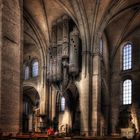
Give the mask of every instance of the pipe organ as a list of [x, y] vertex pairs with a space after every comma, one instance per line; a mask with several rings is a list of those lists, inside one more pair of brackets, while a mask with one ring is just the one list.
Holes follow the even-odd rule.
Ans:
[[58, 19], [57, 22], [57, 68], [56, 66], [57, 72], [57, 76], [56, 74], [57, 78], [57, 81], [61, 81], [62, 79], [62, 40], [63, 40], [62, 36], [63, 30], [62, 31], [63, 27], [63, 23], [61, 19]]
[[69, 56], [69, 51], [68, 53], [69, 49], [68, 51], [69, 47], [69, 27], [68, 16], [64, 15], [66, 16], [63, 16], [63, 43], [62, 54], [62, 58], [68, 58]]
[[51, 82], [52, 82], [52, 48], [50, 46], [48, 49], [48, 54], [50, 55], [47, 55], [47, 80]]
[[69, 73], [73, 75], [77, 75], [79, 71], [79, 67], [78, 58], [79, 54], [78, 56], [79, 50], [79, 33], [77, 28], [75, 27], [74, 27], [72, 32], [70, 34], [70, 51], [69, 55], [70, 53], [69, 60]]
[[52, 81], [56, 81], [57, 75], [56, 67], [57, 65], [57, 45], [56, 47], [57, 37], [56, 33], [57, 29], [56, 31], [57, 28], [55, 24], [54, 24], [52, 28], [52, 38], [51, 36], [52, 40]]
[[57, 20], [57, 22], [52, 26], [51, 43], [48, 53], [47, 58], [47, 80], [52, 83], [62, 83], [63, 88], [65, 88], [68, 82], [70, 77], [74, 77], [78, 75], [79, 73], [79, 32], [75, 24], [73, 22], [73, 25], [70, 24], [70, 18], [66, 15], [64, 15], [64, 16]]
[[50, 48], [48, 48], [47, 52], [48, 50], [47, 61], [47, 73], [46, 71], [47, 75], [47, 81], [51, 80], [50, 79], [50, 67], [49, 69], [50, 65]]

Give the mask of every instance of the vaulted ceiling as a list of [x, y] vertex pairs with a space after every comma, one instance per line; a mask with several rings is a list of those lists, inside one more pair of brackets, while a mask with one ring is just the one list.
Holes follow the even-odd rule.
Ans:
[[110, 41], [110, 45], [115, 46], [119, 44], [122, 39], [127, 38], [125, 37], [138, 27], [140, 26], [140, 1], [138, 0], [24, 0], [24, 12], [26, 12], [34, 22], [40, 31], [43, 36], [46, 43], [47, 44], [49, 44], [50, 38], [51, 27], [53, 23], [57, 20], [57, 18], [63, 16], [61, 15], [67, 14], [72, 18], [78, 27], [80, 31], [81, 37], [85, 38], [86, 40], [90, 42], [96, 33], [101, 33], [101, 35], [104, 30]]

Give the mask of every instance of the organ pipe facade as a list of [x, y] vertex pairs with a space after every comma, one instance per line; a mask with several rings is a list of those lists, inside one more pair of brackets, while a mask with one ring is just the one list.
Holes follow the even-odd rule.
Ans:
[[74, 27], [72, 32], [70, 34], [70, 51], [69, 55], [70, 53], [69, 58], [69, 73], [73, 75], [77, 75], [79, 71], [79, 64], [78, 60], [79, 56], [78, 53], [79, 55], [79, 33], [77, 28], [75, 27]]
[[48, 52], [47, 69], [47, 80], [52, 83], [61, 83], [62, 87], [62, 89], [64, 89], [69, 81], [70, 77], [74, 77], [78, 75], [79, 73], [79, 49], [80, 45], [79, 40], [79, 32], [75, 24], [71, 24], [70, 19], [67, 15], [64, 15], [55, 22], [52, 27], [51, 42], [51, 46]]
[[57, 63], [57, 43], [56, 45], [57, 41], [57, 28], [55, 23], [52, 28], [52, 80], [53, 82], [56, 81], [57, 77], [57, 69], [56, 71]]

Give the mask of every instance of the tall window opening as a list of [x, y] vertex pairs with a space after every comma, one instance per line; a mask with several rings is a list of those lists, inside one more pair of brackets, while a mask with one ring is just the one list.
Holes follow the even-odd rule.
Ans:
[[123, 83], [123, 105], [127, 105], [132, 103], [132, 81], [127, 79], [127, 81], [126, 79]]
[[101, 37], [99, 45], [99, 51], [102, 56], [103, 52], [103, 39]]
[[65, 98], [63, 97], [61, 97], [61, 111], [65, 111]]
[[25, 67], [24, 76], [24, 80], [30, 79], [29, 78], [29, 66], [27, 66]]
[[123, 48], [123, 70], [128, 70], [132, 68], [132, 46], [129, 42], [129, 44], [126, 44]]
[[38, 76], [38, 61], [36, 60], [32, 62], [32, 77], [34, 77]]

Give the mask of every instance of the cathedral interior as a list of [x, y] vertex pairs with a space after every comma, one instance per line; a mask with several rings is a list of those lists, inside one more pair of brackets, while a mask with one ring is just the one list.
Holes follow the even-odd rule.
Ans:
[[45, 133], [47, 129], [51, 127], [55, 132], [62, 133], [72, 134], [76, 136], [129, 136], [140, 135], [140, 44], [140, 0], [0, 0], [0, 130], [3, 134], [30, 133]]

